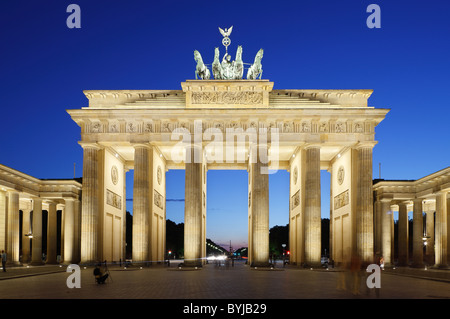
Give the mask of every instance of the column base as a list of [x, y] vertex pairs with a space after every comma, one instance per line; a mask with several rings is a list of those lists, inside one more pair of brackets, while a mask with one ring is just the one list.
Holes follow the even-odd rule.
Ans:
[[8, 267], [16, 267], [23, 266], [23, 264], [21, 262], [17, 261], [7, 261], [5, 266]]
[[433, 266], [429, 268], [437, 269], [441, 269], [443, 270], [450, 269], [450, 266], [448, 265], [436, 264]]
[[29, 265], [34, 266], [41, 266], [46, 264], [44, 262], [40, 262], [34, 261], [35, 262], [31, 261], [33, 262], [29, 263]]

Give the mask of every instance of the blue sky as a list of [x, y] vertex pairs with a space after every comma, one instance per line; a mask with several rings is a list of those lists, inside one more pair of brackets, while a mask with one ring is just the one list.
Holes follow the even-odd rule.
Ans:
[[[84, 107], [88, 103], [81, 90], [92, 89], [181, 89], [180, 82], [194, 78], [193, 50], [198, 49], [206, 59], [212, 59], [214, 47], [222, 45], [218, 27], [234, 26], [230, 50], [234, 52], [237, 45], [242, 45], [244, 62], [251, 62], [259, 48], [264, 48], [263, 77], [275, 83], [274, 89], [374, 89], [369, 102], [371, 106], [392, 109], [387, 117], [376, 129], [376, 139], [380, 142], [374, 149], [374, 178], [379, 176], [378, 164], [382, 165], [381, 177], [387, 179], [416, 179], [449, 166], [450, 160], [449, 126], [450, 104], [447, 96], [450, 86], [450, 35], [450, 2], [441, 0], [419, 1], [344, 0], [278, 1], [92, 1], [70, 0], [26, 1], [17, 0], [3, 2], [0, 14], [1, 125], [0, 130], [0, 163], [39, 178], [71, 178], [76, 162], [76, 176], [82, 176], [82, 149], [78, 144], [81, 131], [64, 110]], [[247, 172], [210, 172], [208, 179], [208, 237], [220, 243], [244, 243], [247, 239]], [[288, 173], [280, 172], [270, 177], [270, 226], [288, 224]], [[183, 171], [168, 171], [167, 198], [179, 199], [184, 197]], [[73, 2], [81, 7], [81, 29], [70, 29], [66, 26], [67, 6]], [[381, 29], [368, 29], [366, 7], [373, 2], [381, 7]], [[167, 217], [182, 222], [182, 202], [167, 202]], [[323, 174], [323, 217], [329, 216], [327, 174]]]

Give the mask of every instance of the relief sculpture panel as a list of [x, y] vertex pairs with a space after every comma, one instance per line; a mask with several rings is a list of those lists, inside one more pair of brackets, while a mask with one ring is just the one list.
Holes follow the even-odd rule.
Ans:
[[349, 204], [349, 191], [347, 190], [334, 197], [334, 208], [335, 210], [343, 207]]
[[121, 209], [122, 207], [122, 201], [121, 196], [107, 189], [106, 192], [106, 203], [111, 206], [116, 207], [114, 208]]
[[192, 101], [192, 104], [263, 104], [263, 94], [259, 92], [204, 92], [200, 93], [196, 92], [193, 92], [191, 97]]

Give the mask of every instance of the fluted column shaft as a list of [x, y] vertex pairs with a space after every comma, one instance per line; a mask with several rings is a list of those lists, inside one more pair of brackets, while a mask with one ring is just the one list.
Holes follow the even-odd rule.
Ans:
[[48, 215], [47, 232], [47, 258], [46, 263], [51, 264], [56, 264], [57, 260], [57, 222], [56, 203], [49, 203]]
[[99, 148], [95, 146], [90, 145], [88, 146], [84, 146], [83, 165], [83, 178], [82, 193], [83, 198], [82, 202], [81, 235], [81, 263], [90, 263], [98, 261], [98, 244], [99, 192], [99, 174], [98, 170], [99, 152]]
[[357, 187], [356, 210], [356, 245], [357, 253], [363, 263], [373, 263], [374, 259], [374, 238], [373, 215], [373, 194], [372, 171], [372, 146], [362, 146], [357, 148], [358, 159], [357, 162], [358, 167], [357, 170]]
[[413, 266], [417, 267], [421, 267], [423, 264], [423, 206], [422, 199], [415, 199], [413, 202]]
[[435, 235], [434, 224], [434, 211], [427, 211], [426, 214], [426, 233], [428, 238], [426, 243], [427, 243], [425, 251], [427, 258], [426, 257], [427, 262], [431, 262], [431, 264], [434, 264], [434, 239]]
[[251, 146], [251, 150], [250, 151], [252, 160], [250, 164], [251, 192], [251, 218], [252, 254], [251, 265], [255, 267], [264, 267], [269, 265], [269, 177], [267, 167], [267, 145], [263, 144], [257, 145], [256, 144]]
[[38, 198], [34, 198], [33, 201], [32, 229], [32, 236], [33, 234], [32, 243], [32, 255], [31, 259], [32, 264], [39, 265], [43, 263], [42, 258], [42, 226], [43, 228], [42, 221], [42, 199]]
[[30, 252], [30, 246], [31, 240], [29, 236], [24, 236], [31, 232], [31, 222], [30, 209], [26, 209], [22, 210], [23, 214], [22, 227], [22, 263], [27, 263], [29, 262], [31, 257]]
[[134, 168], [134, 178], [133, 201], [133, 239], [132, 256], [134, 262], [143, 262], [149, 260], [149, 236], [151, 204], [151, 197], [150, 182], [153, 177], [150, 163], [151, 159], [151, 147], [148, 145], [135, 145]]
[[19, 192], [9, 192], [8, 209], [8, 237], [7, 260], [8, 263], [19, 264], [20, 251], [19, 250], [20, 246], [19, 231], [20, 227], [19, 222]]
[[381, 255], [384, 260], [385, 266], [389, 266], [392, 262], [392, 224], [393, 214], [390, 208], [391, 204], [391, 201], [380, 201], [381, 211]]
[[436, 209], [435, 232], [435, 266], [440, 267], [447, 267], [448, 258], [447, 245], [447, 230], [448, 232], [447, 224], [448, 220], [447, 209], [447, 192], [439, 192], [436, 196]]
[[321, 261], [321, 199], [320, 176], [320, 147], [316, 146], [313, 146], [306, 148], [305, 153], [305, 229], [305, 261], [307, 265], [314, 266], [319, 266]]
[[185, 213], [184, 246], [184, 262], [186, 266], [201, 266], [202, 238], [202, 163], [197, 160], [202, 158], [201, 154], [202, 150], [200, 146], [187, 146], [186, 149], [185, 176]]
[[409, 234], [407, 204], [405, 203], [399, 203], [398, 224], [398, 266], [407, 266], [409, 258]]
[[80, 249], [81, 245], [81, 209], [82, 205], [80, 200], [76, 200], [75, 203], [75, 245], [74, 252], [75, 250], [74, 262], [78, 263], [80, 261], [81, 255]]
[[63, 259], [64, 263], [69, 264], [74, 263], [75, 234], [75, 203], [74, 199], [65, 199], [64, 215], [65, 215], [63, 227], [64, 229], [64, 252]]
[[1, 190], [0, 191], [0, 253], [2, 249], [3, 250], [7, 250], [7, 219], [8, 212], [7, 211], [7, 199], [6, 192]]

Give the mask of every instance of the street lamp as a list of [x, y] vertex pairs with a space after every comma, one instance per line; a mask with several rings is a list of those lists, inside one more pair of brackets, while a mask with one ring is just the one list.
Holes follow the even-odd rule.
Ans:
[[286, 244], [282, 244], [283, 250], [283, 267], [285, 267], [285, 250]]

